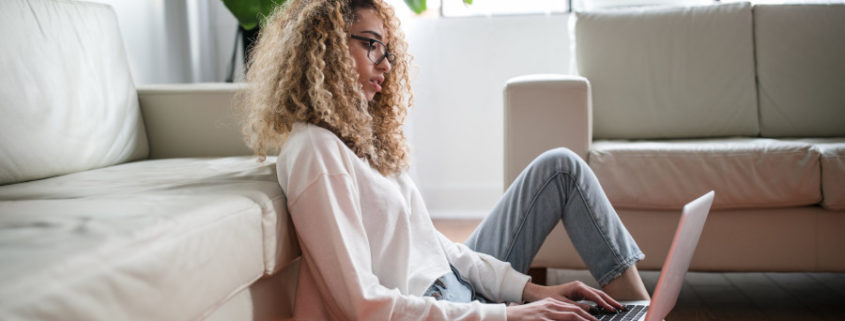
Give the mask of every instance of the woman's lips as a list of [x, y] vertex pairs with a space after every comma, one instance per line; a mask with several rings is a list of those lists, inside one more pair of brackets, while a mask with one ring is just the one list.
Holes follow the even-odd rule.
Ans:
[[375, 92], [379, 92], [383, 89], [382, 88], [379, 81], [376, 79], [372, 79], [374, 80], [370, 80], [369, 82], [372, 86]]

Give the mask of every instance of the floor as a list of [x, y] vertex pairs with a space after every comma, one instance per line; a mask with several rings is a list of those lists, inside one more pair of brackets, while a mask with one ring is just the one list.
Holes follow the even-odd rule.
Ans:
[[[671, 321], [683, 320], [845, 320], [845, 273], [713, 273], [689, 272], [686, 277], [675, 308], [665, 320]], [[464, 241], [479, 222], [475, 220], [435, 220], [435, 226], [445, 235], [454, 241]], [[573, 270], [549, 270], [547, 277], [548, 284], [557, 284], [575, 280], [579, 280], [593, 286], [598, 286], [587, 271]], [[648, 290], [653, 291], [659, 277], [659, 271], [642, 271], [641, 275]]]
[[[845, 320], [845, 274], [829, 273], [708, 273], [692, 272], [687, 274], [676, 306], [666, 319], [670, 321], [679, 320]], [[547, 275], [549, 284], [558, 284], [577, 279], [596, 287], [595, 282], [587, 271], [575, 270], [550, 270]], [[659, 276], [659, 271], [642, 271], [641, 275], [648, 290], [652, 294]]]

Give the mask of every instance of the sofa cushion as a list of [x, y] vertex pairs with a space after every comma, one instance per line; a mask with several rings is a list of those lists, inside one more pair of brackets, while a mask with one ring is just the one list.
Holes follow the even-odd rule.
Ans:
[[261, 276], [263, 271], [260, 228], [261, 210], [242, 198], [211, 195], [189, 196], [142, 195], [116, 198], [17, 201], [0, 203], [0, 209], [4, 212], [0, 220], [5, 228], [2, 237], [0, 280], [0, 314], [9, 320], [195, 320], [210, 307], [232, 294], [232, 289], [243, 289]]
[[717, 195], [712, 209], [766, 208], [811, 205], [821, 201], [819, 152], [809, 143], [747, 138], [727, 139], [656, 141], [605, 141], [595, 142], [590, 152], [589, 162], [614, 206], [627, 209], [680, 209], [685, 203], [710, 190], [715, 190]]
[[816, 149], [820, 155], [822, 199], [821, 206], [831, 210], [845, 210], [845, 138], [813, 138], [811, 139], [801, 139], [796, 141], [812, 144], [814, 149]]
[[804, 137], [845, 136], [845, 59], [845, 3], [829, 5], [759, 5], [754, 7], [754, 17], [757, 72], [759, 84], [760, 116], [761, 135], [768, 137]]
[[575, 53], [578, 73], [590, 81], [592, 93], [594, 118], [594, 137], [601, 139], [682, 138], [729, 136], [757, 136], [758, 126], [752, 32], [751, 7], [747, 2], [705, 6], [614, 10], [602, 12], [578, 12], [575, 24]]
[[0, 52], [0, 68], [3, 72], [0, 85], [0, 185], [42, 178], [111, 165], [145, 157], [148, 152], [147, 141], [138, 106], [138, 101], [115, 15], [111, 8], [106, 5], [72, 1], [24, 0], [2, 0], [0, 4], [0, 26], [3, 48]]
[[821, 142], [813, 146], [819, 150], [821, 157], [822, 191], [823, 198], [821, 206], [833, 210], [845, 210], [845, 139], [840, 138], [826, 142]]
[[[75, 320], [114, 319], [180, 320], [196, 319], [264, 275], [275, 271], [298, 255], [295, 237], [285, 211], [285, 198], [276, 180], [273, 162], [258, 163], [253, 156], [217, 159], [170, 159], [130, 163], [41, 180], [0, 187], [0, 263], [0, 314], [15, 319], [71, 319]], [[174, 296], [183, 298], [177, 301], [166, 301]]]

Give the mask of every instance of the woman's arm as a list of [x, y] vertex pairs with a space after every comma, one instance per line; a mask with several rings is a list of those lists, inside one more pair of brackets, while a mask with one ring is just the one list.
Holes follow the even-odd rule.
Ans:
[[510, 263], [504, 262], [492, 256], [474, 251], [464, 244], [451, 241], [441, 233], [437, 232], [441, 245], [446, 253], [450, 262], [456, 267], [463, 277], [473, 285], [475, 289], [487, 298], [499, 302], [514, 302], [519, 303], [523, 301], [522, 293], [530, 277], [515, 270], [511, 267]]
[[576, 281], [560, 285], [546, 286], [531, 283], [529, 277], [514, 270], [509, 264], [489, 255], [473, 251], [463, 244], [453, 242], [438, 232], [441, 244], [445, 249], [450, 261], [473, 286], [488, 298], [501, 302], [531, 302], [523, 305], [512, 305], [507, 307], [507, 320], [596, 320], [587, 312], [589, 306], [574, 301], [580, 300], [590, 300], [609, 310], [623, 306], [603, 292]]
[[396, 289], [390, 289], [382, 286], [373, 270], [367, 235], [363, 225], [357, 189], [349, 174], [322, 174], [303, 188], [298, 188], [302, 192], [291, 198], [288, 205], [300, 242], [310, 275], [314, 276], [314, 285], [328, 311], [336, 318], [354, 320], [504, 320], [506, 315], [505, 306], [500, 304], [465, 303], [461, 304], [402, 294]]

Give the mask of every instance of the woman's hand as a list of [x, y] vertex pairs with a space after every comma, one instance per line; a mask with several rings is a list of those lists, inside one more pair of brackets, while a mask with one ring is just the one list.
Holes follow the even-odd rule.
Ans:
[[513, 305], [506, 308], [508, 321], [523, 320], [540, 320], [593, 321], [598, 320], [581, 307], [577, 305], [552, 298], [544, 298], [544, 299], [521, 305]]
[[528, 302], [537, 301], [546, 298], [551, 298], [580, 307], [586, 311], [590, 309], [589, 305], [576, 302], [574, 301], [587, 300], [595, 302], [598, 306], [610, 311], [614, 311], [617, 309], [624, 309], [624, 306], [612, 298], [604, 292], [586, 285], [579, 281], [575, 281], [559, 285], [551, 286], [544, 286], [528, 282], [525, 287], [523, 293], [523, 300]]

